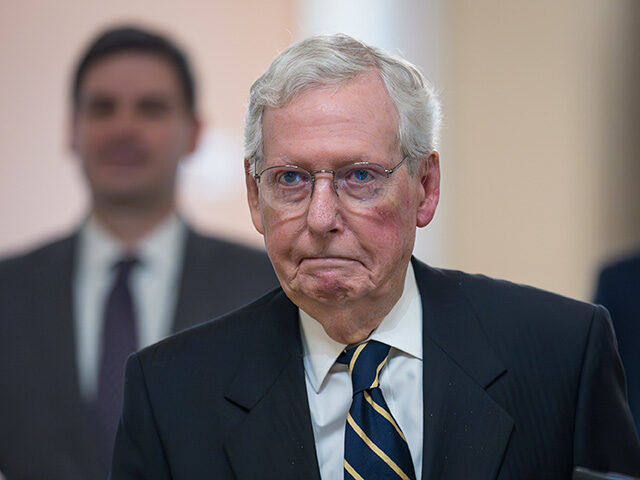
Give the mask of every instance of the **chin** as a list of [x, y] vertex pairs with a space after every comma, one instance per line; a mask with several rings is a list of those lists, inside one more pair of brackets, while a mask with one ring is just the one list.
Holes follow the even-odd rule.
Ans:
[[358, 271], [346, 272], [340, 269], [316, 269], [312, 270], [296, 270], [294, 274], [289, 276], [287, 281], [281, 282], [288, 295], [303, 302], [308, 301], [331, 304], [344, 303], [356, 300], [368, 295], [374, 289], [370, 278]]
[[346, 282], [334, 279], [325, 279], [317, 280], [304, 285], [299, 289], [301, 294], [317, 301], [322, 301], [326, 302], [339, 303], [352, 300], [359, 298], [363, 295], [361, 288], [357, 288], [353, 285]]

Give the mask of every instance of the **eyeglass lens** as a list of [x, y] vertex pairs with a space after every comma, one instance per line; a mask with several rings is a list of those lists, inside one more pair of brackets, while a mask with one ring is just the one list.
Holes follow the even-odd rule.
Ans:
[[317, 175], [325, 173], [332, 174], [336, 193], [346, 206], [359, 207], [372, 206], [384, 196], [386, 186], [389, 180], [389, 176], [386, 170], [378, 164], [360, 162], [342, 167], [334, 172], [330, 170], [309, 172], [303, 168], [291, 165], [271, 167], [264, 170], [260, 175], [260, 188], [265, 199], [275, 207], [292, 208], [305, 206], [311, 196]]

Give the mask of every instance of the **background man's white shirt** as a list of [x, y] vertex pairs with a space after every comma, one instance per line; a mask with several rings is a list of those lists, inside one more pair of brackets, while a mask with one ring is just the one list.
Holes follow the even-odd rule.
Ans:
[[176, 215], [172, 215], [144, 238], [135, 252], [126, 252], [118, 241], [93, 217], [89, 218], [80, 231], [74, 276], [74, 310], [76, 342], [76, 356], [81, 396], [90, 402], [97, 394], [97, 386], [102, 350], [103, 317], [107, 299], [115, 277], [114, 264], [127, 253], [135, 255], [141, 262], [132, 270], [129, 282], [135, 310], [138, 348], [142, 348], [158, 341], [170, 334], [177, 297], [186, 236], [186, 227]]
[[[422, 305], [411, 262], [408, 264], [403, 293], [400, 299], [369, 338], [391, 346], [389, 361], [383, 370], [380, 379], [380, 388], [391, 412], [407, 439], [417, 477], [421, 477], [422, 470], [423, 418], [422, 318]], [[321, 325], [304, 311], [299, 310], [303, 344], [306, 386], [321, 477], [325, 480], [343, 478], [344, 441], [346, 418], [352, 399], [352, 386], [346, 365], [334, 363], [345, 347], [328, 336]]]

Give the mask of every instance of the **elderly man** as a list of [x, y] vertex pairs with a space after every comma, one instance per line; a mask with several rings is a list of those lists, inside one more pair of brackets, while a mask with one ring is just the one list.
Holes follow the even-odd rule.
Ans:
[[625, 400], [623, 376], [605, 309], [484, 277], [431, 268], [411, 257], [416, 227], [425, 227], [434, 215], [439, 195], [439, 157], [435, 148], [440, 113], [433, 92], [413, 65], [345, 36], [337, 35], [307, 39], [285, 50], [252, 87], [246, 126], [246, 161], [248, 198], [255, 227], [261, 232], [282, 288], [221, 319], [172, 338], [131, 357], [127, 366], [125, 400], [113, 461], [112, 479], [464, 479], [569, 478], [575, 465], [640, 475], [640, 449]]

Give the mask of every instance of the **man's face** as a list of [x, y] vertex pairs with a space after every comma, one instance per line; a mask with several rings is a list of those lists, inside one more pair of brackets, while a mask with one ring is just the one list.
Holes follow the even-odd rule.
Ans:
[[127, 204], [136, 203], [173, 202], [177, 166], [181, 157], [194, 150], [197, 141], [198, 123], [188, 110], [177, 74], [170, 63], [157, 55], [134, 52], [123, 52], [107, 56], [89, 67], [81, 83], [79, 99], [74, 115], [72, 130], [72, 148], [79, 158], [95, 201]]
[[[437, 203], [439, 174], [437, 152], [433, 152], [429, 160], [425, 159], [416, 176], [411, 176], [403, 165], [391, 175], [389, 188], [381, 201], [371, 208], [350, 208], [344, 205], [333, 189], [330, 174], [318, 174], [312, 196], [307, 208], [300, 212], [275, 209], [265, 202], [254, 179], [247, 175], [248, 196], [254, 225], [264, 235], [267, 250], [285, 292], [299, 306], [309, 313], [322, 306], [351, 306], [387, 298], [398, 299], [403, 289], [404, 278], [414, 243], [416, 226], [424, 226], [431, 220]], [[266, 108], [263, 117], [263, 161], [258, 167], [259, 172], [270, 166], [292, 164], [300, 166], [308, 170], [335, 169], [347, 164], [360, 161], [375, 162], [389, 169], [403, 159], [396, 140], [398, 121], [397, 112], [377, 72], [372, 71], [361, 74], [344, 85], [317, 88], [306, 91], [281, 109]]]

